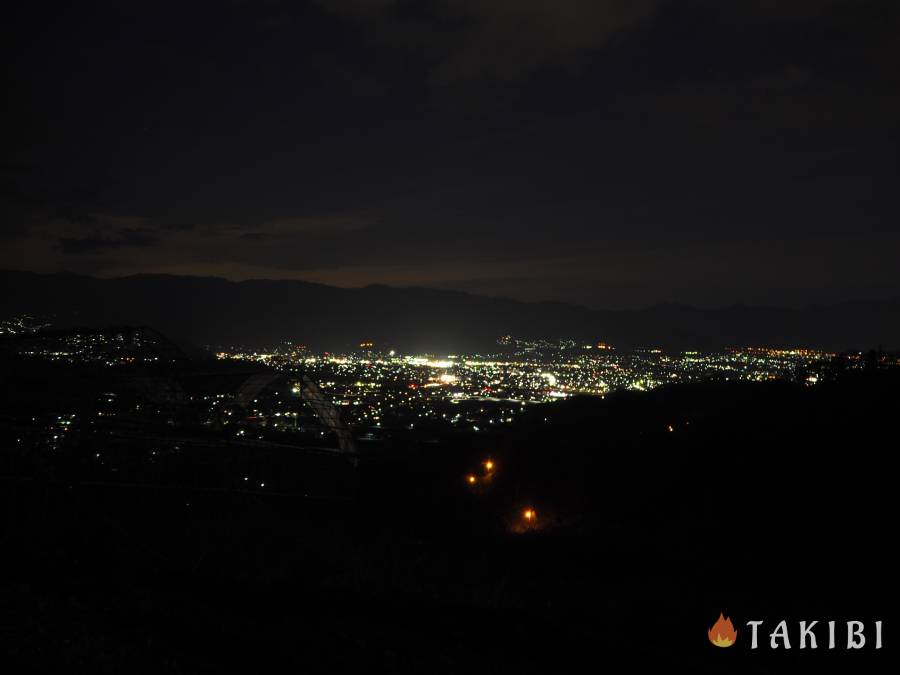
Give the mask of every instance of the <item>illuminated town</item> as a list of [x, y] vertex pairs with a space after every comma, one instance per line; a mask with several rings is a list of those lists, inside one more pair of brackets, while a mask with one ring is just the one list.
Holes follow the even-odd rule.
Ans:
[[[5, 344], [22, 359], [88, 370], [110, 380], [89, 402], [81, 392], [79, 405], [66, 405], [65, 397], [15, 429], [15, 443], [23, 452], [28, 447], [49, 452], [59, 449], [72, 430], [86, 428], [135, 443], [126, 429], [130, 424], [143, 430], [160, 425], [166, 430], [201, 430], [210, 443], [264, 443], [311, 447], [332, 447], [338, 442], [333, 427], [322, 423], [322, 411], [301, 394], [310, 382], [352, 436], [369, 447], [401, 435], [429, 439], [454, 435], [498, 436], [532, 410], [575, 397], [603, 398], [615, 392], [644, 392], [682, 383], [785, 381], [811, 387], [840, 373], [865, 367], [868, 357], [859, 353], [836, 354], [805, 349], [739, 348], [710, 352], [651, 349], [619, 350], [603, 341], [586, 344], [570, 340], [526, 340], [503, 335], [483, 354], [405, 354], [364, 341], [340, 353], [316, 352], [290, 341], [268, 348], [209, 346], [188, 356], [175, 344], [146, 326], [86, 330], [57, 330], [32, 317], [13, 317], [4, 322], [9, 334]], [[154, 442], [155, 452], [184, 445], [170, 440]], [[247, 383], [262, 377], [266, 385], [248, 389]], [[882, 365], [894, 365], [895, 357], [881, 355]]]
[[[617, 390], [647, 391], [668, 384], [714, 380], [739, 381], [800, 380], [809, 385], [817, 383], [836, 355], [812, 350], [743, 348], [711, 353], [692, 352], [667, 352], [654, 348], [620, 353], [608, 345], [578, 345], [572, 341], [546, 342], [517, 341], [512, 345], [501, 338], [497, 353], [465, 355], [401, 355], [392, 351], [382, 352], [363, 342], [358, 349], [345, 354], [315, 354], [293, 344], [262, 351], [236, 348], [216, 348], [216, 358], [261, 363], [289, 374], [305, 374], [317, 382], [344, 414], [349, 424], [364, 426], [391, 425], [401, 419], [412, 426], [420, 420], [441, 421], [479, 431], [486, 425], [501, 425], [511, 421], [528, 404], [545, 403], [580, 395], [601, 396]], [[853, 362], [858, 356], [843, 356]]]

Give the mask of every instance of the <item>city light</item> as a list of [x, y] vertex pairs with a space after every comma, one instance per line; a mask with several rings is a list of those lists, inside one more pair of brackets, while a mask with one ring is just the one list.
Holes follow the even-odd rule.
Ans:
[[[265, 350], [216, 347], [213, 353], [219, 358], [258, 362], [280, 370], [293, 379], [301, 372], [319, 384], [323, 394], [343, 409], [341, 415], [347, 424], [356, 427], [379, 427], [400, 426], [409, 429], [424, 421], [477, 432], [516, 422], [528, 405], [566, 400], [574, 395], [603, 396], [618, 390], [648, 391], [663, 385], [686, 382], [794, 380], [801, 371], [805, 385], [814, 385], [824, 381], [822, 369], [835, 355], [803, 349], [738, 348], [718, 351], [615, 350], [605, 342], [595, 343], [592, 351], [576, 340], [526, 340], [506, 336], [499, 342], [505, 351], [446, 356], [399, 354], [396, 350], [316, 354], [293, 345]], [[285, 410], [275, 409], [267, 415], [288, 414]], [[298, 395], [301, 389], [295, 384], [291, 391]]]

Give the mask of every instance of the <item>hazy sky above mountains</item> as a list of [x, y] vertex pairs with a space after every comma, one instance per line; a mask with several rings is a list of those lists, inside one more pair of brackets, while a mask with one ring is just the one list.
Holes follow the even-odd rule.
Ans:
[[150, 271], [246, 278], [300, 278], [342, 285], [374, 283], [432, 285], [531, 299], [569, 300], [601, 307], [632, 307], [668, 300], [711, 306], [734, 303], [798, 304], [900, 294], [897, 269], [900, 89], [897, 3], [857, 1], [471, 0], [358, 0], [293, 3], [267, 2], [172, 3], [30, 3], [4, 21], [2, 38], [12, 119], [4, 126], [0, 194], [4, 224], [0, 267], [44, 271], [68, 270], [106, 276]]

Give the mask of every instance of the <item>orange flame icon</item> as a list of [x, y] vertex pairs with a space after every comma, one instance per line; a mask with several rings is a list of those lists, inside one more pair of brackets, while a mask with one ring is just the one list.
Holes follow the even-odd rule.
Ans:
[[720, 616], [714, 625], [709, 628], [708, 637], [711, 643], [718, 647], [729, 647], [734, 644], [737, 636], [737, 632], [734, 628], [732, 621], [720, 612]]

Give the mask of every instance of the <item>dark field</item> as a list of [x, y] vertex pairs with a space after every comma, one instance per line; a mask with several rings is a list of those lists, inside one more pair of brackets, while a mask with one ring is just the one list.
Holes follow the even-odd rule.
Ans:
[[[204, 485], [193, 479], [158, 483], [91, 479], [72, 461], [5, 474], [1, 640], [15, 672], [265, 672], [288, 669], [298, 672], [620, 672], [617, 661], [627, 659], [627, 671], [661, 667], [667, 672], [750, 673], [817, 671], [881, 672], [894, 653], [896, 500], [894, 457], [900, 394], [895, 373], [852, 374], [820, 386], [708, 384], [576, 400], [536, 408], [508, 434], [489, 439], [494, 448], [458, 439], [371, 448], [356, 469], [344, 460], [294, 462], [283, 471], [313, 471], [333, 489], [310, 498], [289, 489], [273, 495]], [[721, 612], [733, 618], [739, 638], [730, 650], [711, 646], [705, 634]], [[797, 621], [819, 620], [819, 650], [797, 650]], [[868, 644], [860, 651], [845, 650], [845, 620], [863, 621]], [[791, 651], [769, 649], [769, 634], [780, 620], [788, 620]], [[497, 470], [472, 488], [463, 479], [489, 454]], [[759, 650], [750, 650], [748, 620], [762, 620]], [[825, 650], [825, 623], [837, 620], [837, 649]], [[884, 649], [874, 650], [874, 620], [884, 621]], [[198, 472], [186, 455], [179, 470], [192, 477]], [[532, 525], [521, 520], [525, 507], [538, 513]]]

